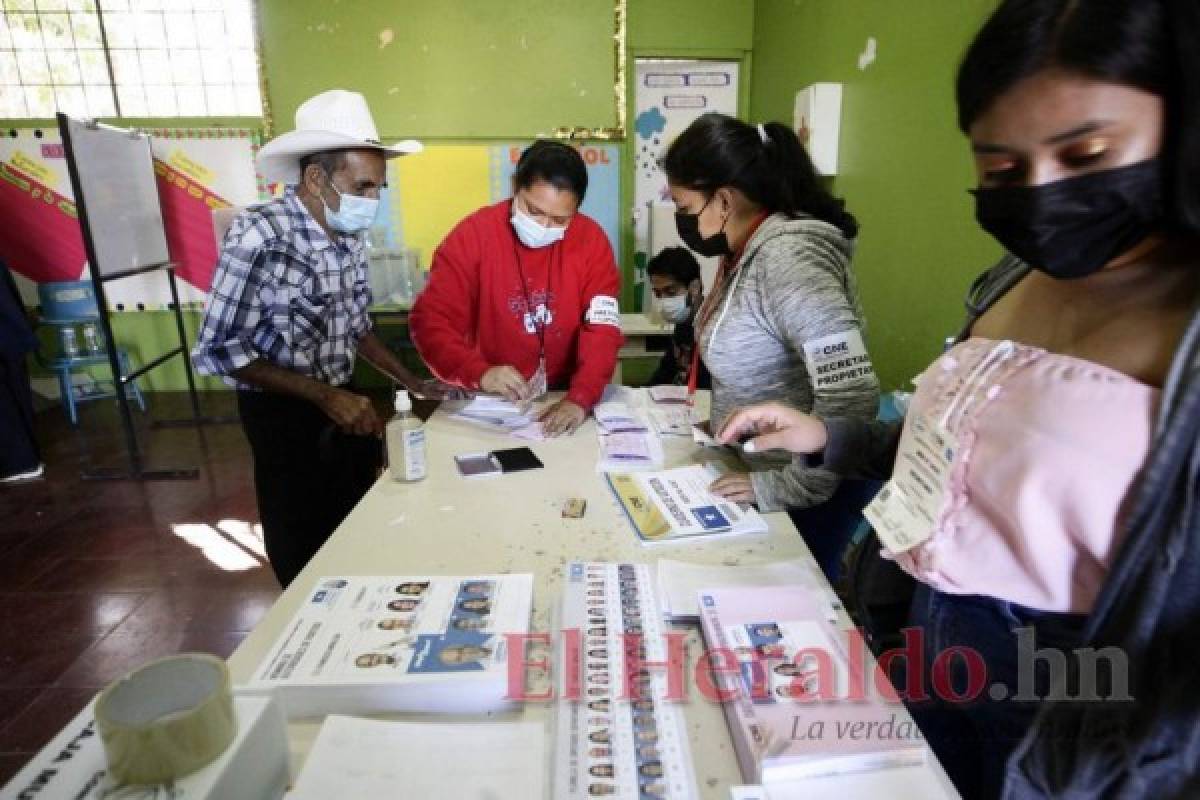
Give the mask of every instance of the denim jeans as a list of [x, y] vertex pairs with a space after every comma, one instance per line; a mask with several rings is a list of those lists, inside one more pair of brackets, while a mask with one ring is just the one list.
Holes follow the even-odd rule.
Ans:
[[[908, 702], [909, 709], [930, 745], [964, 798], [990, 798], [1000, 795], [1007, 758], [1027, 732], [1052, 683], [1052, 649], [1068, 654], [1079, 646], [1086, 615], [1040, 611], [992, 597], [945, 594], [919, 583], [910, 614], [910, 623], [923, 632], [924, 667], [923, 684], [930, 699]], [[1018, 647], [1018, 635], [1022, 632], [1041, 655], [1034, 659], [1032, 646], [1023, 653]]]

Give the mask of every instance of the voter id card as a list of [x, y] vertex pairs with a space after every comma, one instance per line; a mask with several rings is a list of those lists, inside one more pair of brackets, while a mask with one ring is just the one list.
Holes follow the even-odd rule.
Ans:
[[957, 444], [953, 436], [925, 417], [917, 416], [903, 427], [892, 478], [863, 512], [884, 545], [893, 553], [904, 552], [928, 540], [938, 527]]

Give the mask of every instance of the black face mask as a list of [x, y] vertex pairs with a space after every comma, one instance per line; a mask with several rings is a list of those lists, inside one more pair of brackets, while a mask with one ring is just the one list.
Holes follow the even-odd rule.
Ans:
[[972, 191], [976, 199], [976, 217], [980, 225], [1010, 252], [1030, 265], [1057, 279], [1081, 278], [1093, 274], [1161, 228], [1164, 216], [1158, 160], [1150, 159], [1129, 166], [1106, 170], [1032, 187], [976, 189]]
[[721, 231], [714, 235], [706, 238], [701, 236], [699, 229], [699, 217], [712, 201], [714, 194], [696, 214], [690, 214], [676, 211], [675, 218], [677, 231], [681, 239], [687, 247], [699, 255], [706, 257], [730, 255], [731, 251], [724, 229], [727, 218], [723, 222]]

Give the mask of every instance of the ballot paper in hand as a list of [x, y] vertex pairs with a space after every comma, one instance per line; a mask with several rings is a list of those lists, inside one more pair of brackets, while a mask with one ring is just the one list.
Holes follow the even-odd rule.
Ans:
[[545, 794], [544, 729], [538, 722], [464, 724], [393, 722], [332, 715], [325, 719], [289, 800], [327, 800], [331, 798], [459, 798], [463, 800], [491, 800], [495, 798], [543, 798]]

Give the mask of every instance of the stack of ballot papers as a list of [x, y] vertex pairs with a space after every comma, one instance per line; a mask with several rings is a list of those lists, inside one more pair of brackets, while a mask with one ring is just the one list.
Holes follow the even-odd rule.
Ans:
[[703, 589], [779, 586], [806, 587], [821, 594], [826, 601], [832, 617], [835, 621], [842, 605], [814, 562], [799, 559], [742, 566], [699, 564], [668, 559], [659, 559], [657, 572], [658, 586], [664, 614], [670, 621], [678, 623], [697, 623], [701, 618], [696, 594]]
[[604, 473], [619, 471], [624, 472], [662, 468], [664, 458], [662, 446], [657, 436], [649, 432], [633, 433], [602, 433], [598, 434], [599, 444], [599, 455], [597, 463], [597, 472]]
[[276, 695], [289, 718], [321, 716], [331, 713], [358, 714], [401, 712], [479, 713], [511, 708], [515, 701], [508, 696], [509, 663], [506, 634], [527, 634], [532, 604], [532, 575], [525, 574], [461, 576], [352, 576], [319, 578], [245, 687], [245, 692]]
[[670, 404], [671, 403], [687, 403], [689, 399], [689, 394], [688, 387], [675, 385], [661, 385], [657, 386], [649, 387], [648, 392], [650, 399], [656, 403]]
[[655, 431], [660, 435], [683, 436], [693, 436], [693, 420], [691, 409], [685, 406], [668, 406], [659, 408], [652, 408], [647, 411]]
[[636, 393], [619, 391], [616, 387], [610, 387], [605, 393], [605, 399], [594, 407], [593, 412], [596, 421], [599, 443], [598, 472], [627, 471], [661, 468], [664, 458], [661, 442], [651, 430], [643, 414], [632, 405]]
[[710, 465], [693, 465], [662, 471], [626, 472], [609, 471], [605, 476], [642, 544], [654, 544], [708, 537], [766, 533], [769, 528], [759, 512], [713, 495], [708, 488], [721, 474]]
[[[672, 696], [671, 679], [661, 666], [669, 660], [669, 646], [649, 567], [643, 564], [600, 562], [571, 562], [566, 567], [560, 616], [560, 630], [576, 634], [562, 636], [555, 672], [558, 689], [554, 775], [554, 800], [586, 800], [597, 797], [613, 797], [631, 800], [698, 800], [699, 796], [690, 750], [687, 721], [683, 713], [686, 703]], [[496, 795], [516, 798], [528, 795]]]
[[332, 715], [325, 720], [297, 780], [286, 800], [329, 800], [333, 798], [454, 798], [458, 800], [497, 800], [501, 798], [526, 798], [540, 800], [546, 796], [545, 755], [545, 733], [541, 723], [487, 723], [477, 724], [393, 722]]
[[598, 428], [607, 433], [646, 433], [650, 428], [643, 417], [632, 409], [628, 403], [618, 401], [600, 402], [594, 407], [593, 412]]
[[[723, 706], [744, 780], [763, 785], [772, 797], [774, 785], [827, 776], [843, 776], [925, 765], [927, 751], [921, 734], [900, 700], [878, 691], [876, 682], [851, 671], [850, 646], [865, 648], [865, 643], [828, 623], [824, 599], [805, 587], [738, 588], [702, 590], [699, 594], [702, 628], [708, 649], [736, 659], [738, 669], [726, 669], [713, 674], [725, 699]], [[861, 655], [853, 663], [864, 664]]]
[[511, 434], [522, 438], [535, 439], [545, 438], [541, 432], [541, 425], [537, 420], [538, 410], [529, 404], [516, 404], [498, 395], [481, 393], [472, 395], [467, 400], [446, 401], [444, 409], [450, 418], [487, 428], [497, 432]]

